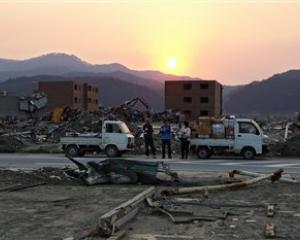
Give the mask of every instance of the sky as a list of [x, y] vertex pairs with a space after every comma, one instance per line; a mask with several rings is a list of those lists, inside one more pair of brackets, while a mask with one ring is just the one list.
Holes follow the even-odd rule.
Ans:
[[0, 58], [19, 59], [25, 59], [51, 52], [62, 52], [75, 55], [82, 59], [91, 63], [107, 63], [118, 62], [130, 68], [140, 70], [151, 69], [176, 74], [217, 80], [224, 84], [231, 85], [243, 84], [256, 80], [260, 80], [290, 69], [300, 68], [300, 1], [249, 1], [165, 0], [128, 0], [82, 1], [78, 0], [46, 1], [16, 1], [0, 0]]

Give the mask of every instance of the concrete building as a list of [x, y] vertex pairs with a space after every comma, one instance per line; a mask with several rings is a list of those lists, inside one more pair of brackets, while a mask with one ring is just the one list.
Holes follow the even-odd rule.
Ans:
[[8, 94], [7, 92], [3, 91], [4, 92], [0, 92], [0, 117], [4, 117], [8, 116], [15, 117], [24, 117], [26, 113], [19, 111], [19, 97], [14, 95]]
[[174, 81], [165, 81], [165, 109], [169, 109], [178, 110], [185, 114], [188, 119], [195, 119], [201, 116], [212, 116], [217, 117], [222, 114], [222, 85], [216, 81], [212, 80], [211, 81], [201, 80], [179, 80]]
[[39, 91], [47, 94], [48, 98], [48, 104], [47, 106], [48, 110], [52, 110], [57, 107], [65, 107], [69, 106], [73, 109], [79, 109], [89, 111], [94, 111], [98, 110], [98, 89], [96, 86], [85, 83], [78, 82], [72, 81], [53, 81], [45, 82], [39, 82]]

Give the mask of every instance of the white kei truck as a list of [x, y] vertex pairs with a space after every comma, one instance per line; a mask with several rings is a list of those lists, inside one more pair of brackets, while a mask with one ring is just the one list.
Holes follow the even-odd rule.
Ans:
[[61, 138], [60, 142], [65, 153], [73, 157], [78, 156], [83, 156], [87, 152], [99, 152], [104, 151], [108, 157], [116, 157], [120, 156], [124, 153], [133, 149], [134, 147], [134, 137], [127, 126], [124, 122], [120, 121], [104, 120], [102, 126], [102, 131], [98, 133], [79, 134], [75, 134], [67, 135]]
[[248, 119], [236, 118], [233, 125], [234, 131], [232, 138], [210, 138], [212, 137], [204, 138], [192, 138], [190, 142], [191, 149], [197, 154], [198, 158], [202, 159], [206, 159], [215, 154], [224, 154], [224, 152], [243, 156], [244, 159], [250, 160], [255, 158], [255, 156], [261, 155], [267, 152], [268, 150], [269, 139], [268, 136], [264, 135], [262, 130], [258, 124], [252, 119]]

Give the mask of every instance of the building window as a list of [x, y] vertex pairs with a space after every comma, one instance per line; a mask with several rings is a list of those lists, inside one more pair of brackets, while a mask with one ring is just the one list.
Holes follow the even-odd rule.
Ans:
[[98, 88], [95, 88], [95, 93], [98, 93]]
[[98, 103], [98, 99], [97, 98], [95, 102], [96, 102], [97, 105]]
[[183, 88], [184, 86], [184, 90], [191, 90], [192, 88], [192, 84], [184, 84]]
[[209, 85], [207, 84], [200, 84], [200, 89], [208, 89], [209, 87]]
[[91, 91], [92, 89], [92, 87], [90, 86], [88, 86], [88, 91]]
[[206, 110], [201, 110], [200, 112], [200, 116], [208, 116], [208, 111]]
[[203, 103], [208, 103], [209, 101], [208, 97], [200, 97], [200, 102]]
[[76, 90], [77, 90], [78, 87], [76, 83], [74, 86], [75, 91]]
[[184, 97], [183, 100], [184, 103], [191, 103], [192, 101], [192, 97]]
[[88, 98], [88, 103], [91, 103], [91, 98]]
[[75, 104], [76, 103], [78, 102], [78, 98], [76, 96], [74, 99]]

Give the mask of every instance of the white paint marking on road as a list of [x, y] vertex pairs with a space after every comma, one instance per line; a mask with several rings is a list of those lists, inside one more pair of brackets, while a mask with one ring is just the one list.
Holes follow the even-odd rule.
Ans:
[[292, 166], [290, 167], [295, 166], [300, 166], [300, 163], [296, 163], [290, 164], [291, 163], [288, 163], [284, 164], [276, 164], [272, 165], [274, 164], [266, 165], [264, 166], [267, 167], [271, 167], [282, 168], [288, 167]]
[[[34, 165], [39, 166], [45, 167], [46, 166], [52, 167], [55, 166], [55, 167], [60, 166], [64, 167], [72, 165], [73, 166], [74, 164], [70, 162], [71, 163], [51, 163], [41, 162], [38, 162], [34, 163]], [[27, 165], [31, 165], [33, 164], [29, 164]]]
[[229, 162], [225, 163], [221, 163], [217, 165], [229, 166], [240, 165], [244, 165], [244, 163], [242, 162]]

